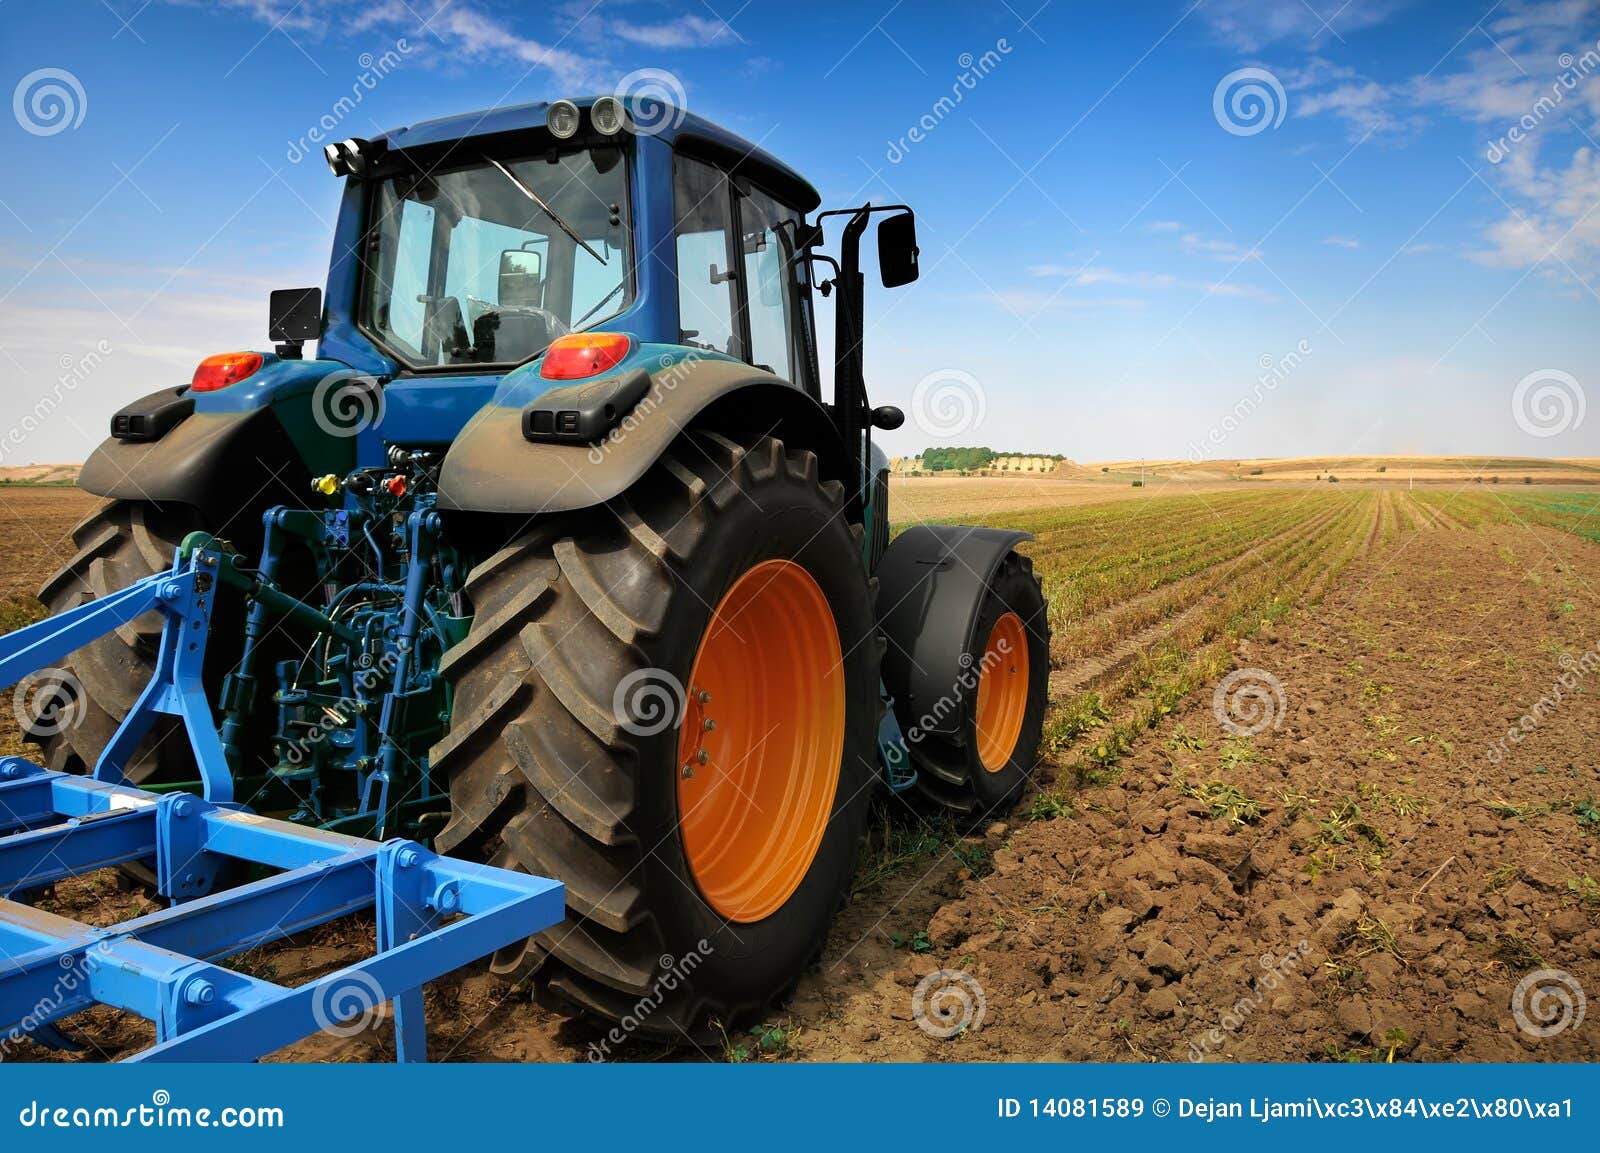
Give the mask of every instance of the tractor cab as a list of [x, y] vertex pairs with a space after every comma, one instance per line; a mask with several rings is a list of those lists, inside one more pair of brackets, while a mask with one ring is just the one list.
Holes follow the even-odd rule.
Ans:
[[[552, 379], [574, 379], [573, 364], [597, 369], [591, 375], [683, 355], [724, 359], [761, 369], [820, 400], [805, 217], [820, 203], [815, 189], [781, 161], [702, 119], [653, 100], [561, 100], [451, 118], [328, 147], [329, 166], [348, 179], [326, 294], [320, 355], [386, 380], [399, 439], [414, 439], [409, 414], [419, 406], [437, 415], [441, 388], [503, 403], [527, 402]], [[537, 371], [554, 351], [562, 365], [554, 375]], [[626, 343], [582, 338], [601, 333], [626, 337]], [[512, 388], [500, 389], [499, 380], [516, 375]]]

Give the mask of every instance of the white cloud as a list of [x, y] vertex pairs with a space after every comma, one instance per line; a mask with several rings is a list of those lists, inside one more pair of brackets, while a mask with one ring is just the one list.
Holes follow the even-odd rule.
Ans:
[[1158, 220], [1148, 223], [1145, 227], [1146, 231], [1155, 233], [1172, 232], [1178, 232], [1182, 230], [1181, 222], [1170, 220]]
[[1564, 169], [1551, 171], [1551, 180], [1540, 184], [1525, 207], [1508, 209], [1502, 219], [1486, 230], [1487, 249], [1475, 254], [1480, 262], [1494, 266], [1524, 268], [1548, 261], [1552, 273], [1558, 274], [1570, 270], [1587, 277], [1600, 265], [1600, 157], [1588, 146], [1574, 152], [1571, 163]]
[[1200, 8], [1201, 17], [1219, 37], [1241, 51], [1255, 52], [1269, 45], [1281, 42], [1322, 47], [1337, 45], [1344, 36], [1384, 23], [1405, 4], [1405, 0], [1350, 0], [1342, 5], [1336, 0], [1284, 0], [1266, 4], [1259, 0], [1214, 0]]
[[1265, 303], [1277, 302], [1278, 297], [1268, 291], [1252, 286], [1230, 282], [1214, 282], [1206, 286], [1207, 293], [1214, 296], [1253, 300]]
[[1180, 242], [1184, 251], [1191, 255], [1200, 256], [1224, 262], [1235, 263], [1260, 259], [1260, 252], [1254, 248], [1246, 249], [1232, 241], [1210, 238], [1191, 232], [1183, 235]]
[[1361, 242], [1357, 239], [1333, 235], [1323, 238], [1322, 245], [1351, 249], [1361, 248]]
[[650, 24], [637, 24], [622, 20], [613, 20], [609, 25], [612, 31], [629, 42], [655, 48], [683, 48], [734, 43], [738, 38], [729, 25], [720, 19], [708, 19], [689, 14], [662, 23]]
[[1123, 272], [1100, 266], [1072, 267], [1056, 264], [1042, 264], [1028, 267], [1028, 272], [1036, 277], [1067, 278], [1072, 285], [1082, 287], [1101, 284], [1142, 287], [1169, 287], [1178, 282], [1176, 276], [1165, 273]]

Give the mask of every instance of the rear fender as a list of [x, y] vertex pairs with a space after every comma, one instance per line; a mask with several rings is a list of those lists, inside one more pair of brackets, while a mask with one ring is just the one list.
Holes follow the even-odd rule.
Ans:
[[960, 701], [959, 679], [968, 669], [977, 639], [973, 634], [988, 585], [1004, 558], [1017, 544], [1034, 538], [1029, 532], [945, 525], [916, 525], [892, 540], [876, 569], [878, 623], [888, 642], [882, 674], [903, 726], [911, 717], [922, 732], [960, 737], [961, 709], [940, 706], [941, 701]]
[[216, 533], [247, 541], [260, 531], [260, 512], [276, 504], [306, 505], [311, 476], [331, 472], [342, 475], [355, 466], [356, 437], [327, 434], [311, 417], [312, 399], [308, 388], [282, 397], [261, 397], [256, 405], [206, 409], [204, 395], [194, 410], [153, 441], [106, 439], [82, 467], [80, 488], [107, 498], [190, 505], [199, 510]]
[[682, 360], [651, 372], [651, 388], [605, 437], [592, 443], [531, 442], [524, 436], [522, 407], [501, 402], [481, 408], [449, 449], [440, 474], [439, 507], [445, 511], [527, 515], [595, 507], [620, 495], [641, 478], [686, 428], [708, 428], [745, 441], [767, 434], [817, 454], [821, 479], [844, 482], [858, 519], [860, 492], [851, 492], [851, 459], [823, 407], [805, 393], [775, 376], [742, 363], [710, 358]]

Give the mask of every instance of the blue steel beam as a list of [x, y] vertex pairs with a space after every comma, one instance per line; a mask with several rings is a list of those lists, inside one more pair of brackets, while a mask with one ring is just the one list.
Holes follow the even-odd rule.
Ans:
[[58, 663], [78, 648], [129, 623], [163, 603], [163, 588], [175, 583], [174, 596], [185, 595], [193, 589], [194, 574], [186, 572], [165, 572], [139, 581], [128, 587], [0, 637], [0, 689], [11, 687], [35, 672]]
[[[158, 1044], [134, 1060], [246, 1060], [258, 1058], [384, 1002], [394, 1002], [397, 1054], [401, 1060], [425, 1060], [422, 989], [426, 982], [559, 922], [566, 906], [563, 887], [556, 881], [444, 858], [407, 841], [374, 842], [297, 826], [176, 794], [165, 797], [48, 771], [24, 762], [0, 761], [0, 773], [16, 785], [49, 785], [57, 822], [70, 813], [84, 818], [59, 843], [71, 862], [84, 865], [95, 853], [72, 842], [98, 826], [110, 830], [153, 827], [163, 873], [177, 875], [200, 856], [227, 856], [289, 870], [263, 880], [195, 899], [111, 928], [94, 928], [27, 906], [0, 900], [0, 1036], [36, 1030], [99, 1002], [137, 1013], [157, 1023]], [[219, 968], [213, 961], [367, 907], [376, 907], [378, 954], [297, 989], [286, 989]], [[49, 828], [0, 840], [0, 862], [35, 860], [40, 847], [63, 830]]]

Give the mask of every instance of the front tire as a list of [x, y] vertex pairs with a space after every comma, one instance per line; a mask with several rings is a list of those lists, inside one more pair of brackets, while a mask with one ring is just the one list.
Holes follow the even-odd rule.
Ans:
[[1049, 640], [1047, 605], [1029, 559], [1014, 551], [1007, 554], [986, 587], [963, 668], [975, 674], [976, 686], [960, 693], [961, 720], [958, 734], [923, 733], [908, 745], [923, 793], [966, 820], [975, 821], [1008, 813], [1021, 796], [1035, 768], [1048, 700]]
[[635, 1020], [644, 1035], [673, 1040], [710, 1036], [710, 1021], [737, 1024], [786, 992], [818, 953], [853, 873], [875, 781], [880, 649], [873, 613], [873, 589], [861, 566], [862, 528], [844, 518], [842, 486], [819, 480], [816, 456], [767, 437], [744, 445], [713, 432], [684, 435], [628, 493], [604, 506], [539, 524], [474, 570], [468, 585], [476, 616], [468, 639], [447, 654], [443, 667], [455, 690], [452, 733], [434, 749], [433, 763], [450, 781], [452, 817], [437, 846], [564, 881], [568, 905], [564, 923], [496, 956], [493, 968], [509, 978], [531, 975], [541, 1000], [560, 1009]]

